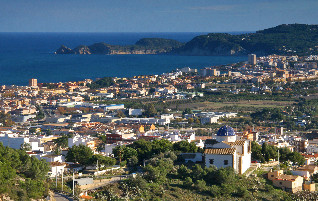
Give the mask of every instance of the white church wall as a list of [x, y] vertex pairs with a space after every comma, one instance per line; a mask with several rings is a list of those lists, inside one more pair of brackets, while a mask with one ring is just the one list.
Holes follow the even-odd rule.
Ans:
[[242, 155], [242, 173], [244, 173], [251, 165], [251, 154], [249, 153], [245, 153], [243, 157]]
[[[225, 155], [207, 154], [205, 158], [206, 167], [209, 167], [213, 165], [217, 167], [217, 168], [226, 167], [233, 167], [233, 155]], [[226, 159], [228, 162], [227, 166], [226, 164], [225, 166], [224, 162]], [[213, 164], [210, 164], [210, 160], [213, 160]], [[234, 155], [234, 161], [235, 161], [235, 153]], [[236, 165], [235, 162], [234, 162], [234, 165]]]

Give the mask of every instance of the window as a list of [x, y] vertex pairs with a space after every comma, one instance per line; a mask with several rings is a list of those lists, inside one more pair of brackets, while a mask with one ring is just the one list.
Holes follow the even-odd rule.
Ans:
[[271, 175], [271, 177], [274, 177], [274, 175]]
[[228, 160], [224, 160], [224, 165], [228, 165]]
[[210, 159], [209, 161], [211, 165], [212, 164], [214, 163], [214, 159]]
[[280, 185], [282, 185], [282, 182], [279, 182]]

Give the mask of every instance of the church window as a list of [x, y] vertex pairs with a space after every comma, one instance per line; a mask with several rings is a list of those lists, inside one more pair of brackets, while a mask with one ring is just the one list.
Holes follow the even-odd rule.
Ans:
[[212, 164], [214, 163], [214, 159], [210, 159], [209, 161], [211, 165]]
[[224, 160], [224, 165], [228, 165], [228, 160]]

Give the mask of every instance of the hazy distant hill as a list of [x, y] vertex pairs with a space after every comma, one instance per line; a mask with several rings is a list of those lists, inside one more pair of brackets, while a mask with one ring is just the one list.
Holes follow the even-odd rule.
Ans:
[[226, 33], [212, 33], [195, 37], [190, 41], [184, 44], [175, 40], [158, 38], [144, 38], [136, 42], [135, 45], [120, 46], [116, 45], [111, 45], [104, 43], [98, 43], [88, 46], [81, 45], [73, 49], [71, 49], [62, 45], [56, 52], [56, 54], [167, 54], [190, 55], [245, 55], [251, 53], [255, 53], [259, 55], [278, 54], [292, 55], [293, 54], [301, 55], [308, 54], [318, 54], [318, 25], [294, 24], [285, 24], [259, 31], [252, 33], [233, 35]]

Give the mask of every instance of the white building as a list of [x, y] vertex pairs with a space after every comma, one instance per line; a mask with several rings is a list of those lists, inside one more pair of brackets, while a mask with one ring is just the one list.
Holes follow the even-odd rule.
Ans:
[[225, 167], [232, 167], [237, 173], [242, 174], [251, 166], [251, 144], [249, 140], [236, 140], [236, 136], [234, 131], [232, 127], [226, 126], [221, 127], [217, 133], [216, 140], [215, 144], [211, 145], [210, 148], [205, 149], [205, 163], [208, 168], [213, 165], [218, 168]]
[[92, 148], [91, 145], [92, 144], [94, 144], [94, 138], [93, 138], [89, 136], [84, 136], [77, 135], [73, 136], [73, 138], [68, 138], [68, 147], [70, 147], [70, 148], [74, 146], [74, 145], [79, 146], [81, 144], [89, 147]]
[[111, 156], [113, 153], [113, 149], [117, 146], [119, 145], [116, 144], [105, 144], [105, 149], [101, 152], [104, 152], [106, 156]]
[[138, 116], [142, 115], [142, 114], [144, 110], [142, 109], [129, 109], [128, 112], [129, 116]]
[[64, 174], [66, 163], [55, 162], [51, 162], [50, 165], [51, 168], [49, 172], [48, 171], [48, 175], [51, 177], [60, 176], [62, 175], [63, 172]]
[[125, 109], [124, 104], [113, 104], [109, 105], [102, 105], [99, 107], [105, 110], [103, 111], [116, 110]]

